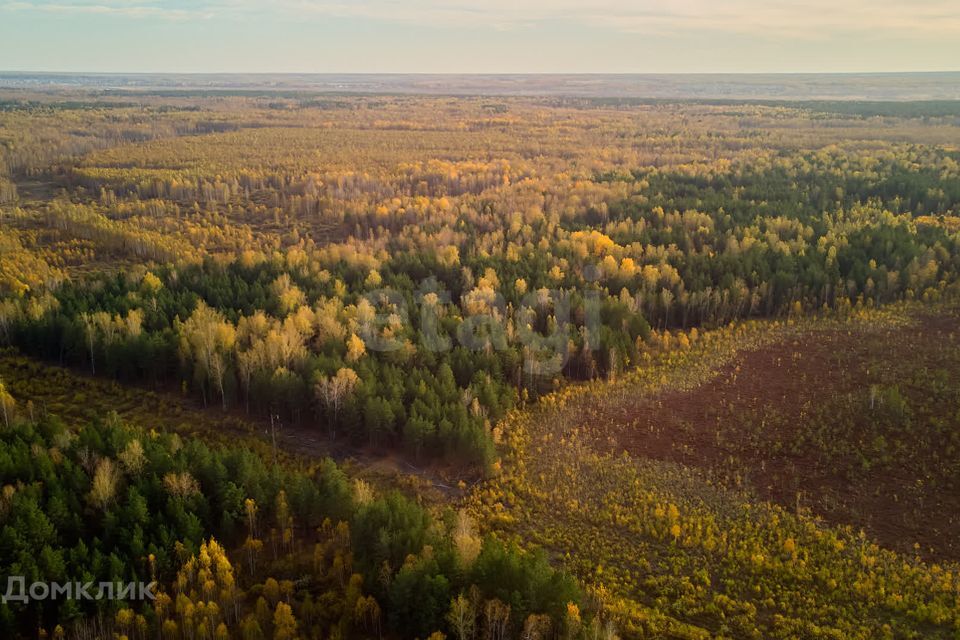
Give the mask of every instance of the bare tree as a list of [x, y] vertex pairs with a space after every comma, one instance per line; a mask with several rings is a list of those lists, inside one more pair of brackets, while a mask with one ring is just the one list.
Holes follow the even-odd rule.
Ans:
[[315, 386], [315, 394], [318, 400], [329, 409], [333, 410], [333, 420], [330, 424], [331, 437], [335, 437], [336, 424], [343, 401], [353, 392], [359, 382], [359, 377], [351, 368], [340, 368], [334, 376], [320, 378]]

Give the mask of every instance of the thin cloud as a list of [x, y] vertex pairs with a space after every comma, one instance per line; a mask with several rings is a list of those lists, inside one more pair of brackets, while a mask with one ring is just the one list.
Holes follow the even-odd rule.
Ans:
[[[351, 17], [443, 27], [531, 28], [549, 22], [589, 25], [613, 31], [649, 34], [690, 31], [713, 31], [774, 36], [820, 37], [845, 33], [882, 33], [886, 35], [952, 35], [960, 33], [960, 4], [954, 0], [926, 0], [910, 3], [887, 0], [810, 0], [803, 2], [776, 0], [736, 0], [720, 2], [716, 0], [635, 1], [613, 0], [585, 3], [581, 0], [489, 0], [482, 2], [459, 0], [440, 2], [433, 0], [372, 0], [364, 2], [313, 0], [280, 0], [272, 5], [288, 13], [306, 18], [312, 15]], [[242, 1], [232, 4], [249, 8], [253, 3]]]
[[199, 3], [195, 9], [164, 6], [160, 3], [154, 4], [131, 2], [117, 2], [113, 3], [99, 2], [7, 2], [0, 5], [3, 9], [21, 12], [35, 12], [53, 15], [76, 15], [81, 14], [92, 15], [115, 16], [138, 19], [162, 19], [180, 21], [213, 18], [215, 12]]
[[849, 35], [903, 38], [956, 36], [960, 31], [960, 3], [955, 0], [924, 0], [908, 3], [898, 0], [723, 0], [599, 0], [587, 3], [582, 0], [386, 0], [277, 0], [267, 3], [250, 0], [206, 0], [169, 2], [144, 0], [98, 0], [94, 2], [61, 0], [55, 2], [19, 1], [0, 5], [10, 10], [52, 13], [117, 15], [131, 18], [185, 20], [212, 18], [248, 20], [276, 17], [306, 21], [335, 17], [444, 28], [482, 28], [504, 30], [532, 29], [548, 24], [585, 25], [605, 31], [649, 35], [676, 35], [686, 33], [722, 33], [769, 38], [823, 39]]

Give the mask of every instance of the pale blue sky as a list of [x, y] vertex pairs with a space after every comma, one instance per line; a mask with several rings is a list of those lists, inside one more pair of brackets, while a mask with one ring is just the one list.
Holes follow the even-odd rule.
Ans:
[[366, 1], [280, 0], [268, 3], [249, 0], [100, 0], [0, 1], [0, 70], [150, 72], [735, 72], [927, 71], [960, 69], [960, 0], [810, 0], [802, 3], [777, 0], [470, 0], [372, 0]]

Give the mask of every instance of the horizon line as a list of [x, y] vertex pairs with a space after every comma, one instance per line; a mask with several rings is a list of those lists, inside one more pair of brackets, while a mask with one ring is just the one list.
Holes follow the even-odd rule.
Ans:
[[713, 76], [817, 75], [822, 76], [863, 75], [868, 76], [891, 75], [915, 75], [960, 74], [960, 68], [954, 69], [924, 70], [856, 71], [638, 71], [621, 72], [613, 71], [480, 71], [460, 72], [438, 71], [120, 71], [0, 69], [0, 74], [38, 75], [159, 75], [200, 76], [204, 75], [267, 76], [409, 76], [472, 76], [476, 77], [489, 76], [690, 76], [706, 75]]

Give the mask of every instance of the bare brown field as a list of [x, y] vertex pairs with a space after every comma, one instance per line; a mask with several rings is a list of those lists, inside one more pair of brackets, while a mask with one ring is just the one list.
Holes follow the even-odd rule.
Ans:
[[909, 329], [871, 325], [805, 331], [788, 340], [739, 354], [709, 381], [690, 391], [668, 390], [607, 413], [618, 446], [636, 456], [672, 461], [709, 470], [728, 483], [746, 487], [791, 509], [808, 509], [832, 523], [860, 527], [887, 546], [936, 558], [960, 558], [960, 494], [957, 482], [960, 430], [957, 420], [957, 382], [960, 377], [959, 318], [952, 313], [918, 315]]

